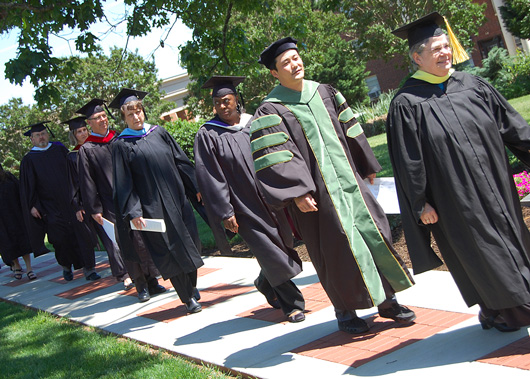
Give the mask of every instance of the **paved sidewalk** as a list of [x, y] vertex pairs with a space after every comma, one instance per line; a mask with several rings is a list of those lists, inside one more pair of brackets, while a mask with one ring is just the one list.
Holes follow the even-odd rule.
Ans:
[[[304, 293], [307, 308], [306, 321], [296, 324], [287, 323], [281, 311], [270, 308], [252, 284], [260, 268], [254, 259], [218, 257], [205, 257], [205, 266], [199, 270], [198, 288], [201, 292], [203, 312], [188, 316], [173, 289], [144, 303], [138, 303], [135, 289], [124, 293], [122, 284], [114, 282], [104, 251], [97, 254], [97, 270], [103, 278], [95, 282], [87, 282], [78, 270], [72, 282], [65, 282], [52, 253], [34, 259], [34, 269], [39, 279], [29, 282], [26, 276], [20, 281], [15, 280], [5, 266], [0, 271], [0, 298], [37, 308], [187, 356], [259, 378], [293, 378], [384, 377], [413, 379], [443, 376], [457, 378], [467, 377], [494, 378], [530, 378], [530, 340], [528, 328], [512, 333], [501, 333], [495, 330], [482, 330], [477, 319], [478, 308], [467, 309], [449, 273], [435, 271], [415, 276], [417, 285], [397, 295], [399, 302], [414, 309], [418, 316], [415, 324], [405, 327], [389, 320], [377, 317], [376, 308], [359, 312], [372, 326], [370, 332], [355, 337], [338, 331], [333, 309], [321, 287], [312, 265], [304, 262], [304, 272], [294, 280]], [[162, 282], [167, 288], [171, 288], [170, 282]]]

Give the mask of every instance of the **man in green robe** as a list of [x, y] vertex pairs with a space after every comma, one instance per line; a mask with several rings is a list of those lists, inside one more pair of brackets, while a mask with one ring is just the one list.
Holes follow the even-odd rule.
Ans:
[[286, 37], [273, 43], [261, 53], [260, 60], [281, 83], [266, 98], [257, 110], [251, 123], [251, 144], [257, 178], [267, 200], [275, 208], [287, 208], [307, 248], [322, 285], [334, 306], [340, 330], [354, 334], [367, 332], [368, 324], [356, 315], [355, 310], [378, 306], [380, 316], [406, 323], [414, 320], [416, 316], [411, 310], [397, 303], [394, 294], [411, 286], [413, 281], [405, 265], [392, 247], [390, 227], [383, 211], [365, 184], [364, 178], [372, 180], [381, 168], [367, 142], [362, 129], [342, 95], [331, 86], [304, 80], [304, 67], [296, 46], [296, 40]]

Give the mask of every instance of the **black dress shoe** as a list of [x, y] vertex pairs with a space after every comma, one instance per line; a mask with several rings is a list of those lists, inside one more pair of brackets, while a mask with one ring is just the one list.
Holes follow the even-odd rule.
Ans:
[[367, 332], [369, 329], [369, 327], [365, 320], [361, 318], [357, 317], [350, 320], [344, 321], [338, 321], [338, 326], [341, 331], [351, 334], [359, 334]]
[[145, 288], [138, 293], [138, 298], [140, 302], [145, 302], [149, 300], [150, 300], [150, 296], [149, 292], [147, 288]]
[[483, 315], [483, 314], [480, 310], [478, 317], [481, 324], [483, 330], [487, 330], [492, 328], [493, 327], [499, 331], [502, 332], [512, 332], [520, 330], [520, 328], [518, 327], [512, 327], [508, 326], [505, 322], [496, 322], [495, 320], [496, 316], [491, 316], [487, 317]]
[[101, 279], [101, 276], [95, 272], [92, 272], [92, 273], [84, 278], [88, 281], [93, 281]]
[[303, 311], [299, 310], [295, 310], [290, 314], [288, 316], [288, 321], [292, 323], [296, 323], [301, 322], [305, 320], [305, 315]]
[[186, 308], [188, 313], [192, 314], [195, 313], [202, 311], [202, 306], [192, 297], [189, 302], [185, 303]]
[[160, 294], [166, 292], [167, 290], [165, 287], [157, 283], [157, 285], [153, 286], [151, 286], [148, 288], [149, 292], [151, 295]]
[[259, 288], [257, 284], [258, 283], [258, 279], [254, 280], [254, 284], [258, 291], [264, 295], [269, 305], [276, 309], [281, 309], [281, 305], [275, 293], [272, 289], [269, 291], [265, 291]]
[[201, 299], [201, 296], [199, 291], [196, 287], [193, 289], [193, 293], [192, 295], [197, 301]]
[[399, 323], [409, 323], [415, 320], [416, 316], [414, 312], [410, 309], [405, 306], [401, 305], [397, 303], [393, 303], [389, 308], [379, 309], [378, 308], [379, 316], [383, 318], [389, 318]]
[[63, 270], [63, 278], [67, 281], [72, 281], [74, 277], [73, 272], [71, 271]]

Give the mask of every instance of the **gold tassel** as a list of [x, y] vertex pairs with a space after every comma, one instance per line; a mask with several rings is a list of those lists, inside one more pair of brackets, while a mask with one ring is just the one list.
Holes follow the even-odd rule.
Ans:
[[446, 17], [443, 17], [446, 25], [447, 33], [449, 37], [449, 42], [451, 46], [452, 50], [452, 63], [457, 64], [461, 63], [470, 59], [467, 53], [460, 43], [455, 35], [452, 30]]

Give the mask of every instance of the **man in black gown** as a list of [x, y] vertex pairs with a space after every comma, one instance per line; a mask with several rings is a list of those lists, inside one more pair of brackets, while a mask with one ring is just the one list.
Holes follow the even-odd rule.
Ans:
[[73, 216], [68, 200], [68, 180], [67, 157], [68, 151], [65, 146], [58, 142], [49, 142], [49, 135], [43, 122], [30, 126], [28, 131], [24, 135], [29, 136], [34, 147], [22, 159], [20, 171], [21, 176], [20, 180], [21, 200], [25, 220], [34, 249], [41, 249], [42, 225], [47, 234], [49, 242], [54, 246], [56, 259], [63, 269], [63, 278], [68, 281], [73, 280], [72, 266], [76, 269], [83, 267], [83, 264], [79, 249], [79, 245], [72, 226]]

